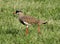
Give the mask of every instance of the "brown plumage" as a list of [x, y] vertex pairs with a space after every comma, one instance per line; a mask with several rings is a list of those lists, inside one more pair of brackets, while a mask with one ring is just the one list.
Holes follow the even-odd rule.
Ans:
[[40, 24], [44, 24], [48, 22], [45, 22], [42, 20], [37, 19], [31, 16], [25, 15], [24, 15], [22, 11], [18, 11], [18, 9], [15, 13], [14, 11], [14, 14], [18, 14], [19, 20], [21, 23], [27, 26], [26, 29], [26, 34], [28, 34], [28, 26], [34, 24], [38, 24], [38, 33], [40, 33]]
[[28, 15], [21, 17], [22, 21], [28, 22], [30, 24], [34, 24], [38, 23], [38, 20], [37, 19], [30, 16], [26, 16]]

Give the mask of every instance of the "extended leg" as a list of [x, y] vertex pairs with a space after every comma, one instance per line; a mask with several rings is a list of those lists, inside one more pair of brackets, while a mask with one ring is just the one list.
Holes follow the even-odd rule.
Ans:
[[38, 23], [38, 33], [42, 33], [40, 31], [40, 25]]
[[28, 26], [26, 26], [26, 36], [28, 33]]

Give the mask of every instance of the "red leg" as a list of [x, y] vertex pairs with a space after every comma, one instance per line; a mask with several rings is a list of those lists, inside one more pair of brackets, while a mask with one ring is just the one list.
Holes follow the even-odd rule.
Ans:
[[28, 33], [28, 25], [26, 28], [26, 36]]
[[42, 33], [40, 31], [40, 25], [38, 23], [38, 33]]

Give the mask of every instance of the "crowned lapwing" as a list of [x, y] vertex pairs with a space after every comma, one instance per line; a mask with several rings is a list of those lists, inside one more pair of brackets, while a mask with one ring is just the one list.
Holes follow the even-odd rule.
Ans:
[[40, 33], [40, 24], [46, 24], [48, 22], [41, 20], [40, 20], [28, 15], [23, 15], [25, 14], [21, 11], [17, 10], [14, 12], [13, 13], [13, 14], [17, 14], [19, 18], [19, 21], [24, 25], [26, 25], [26, 36], [28, 33], [28, 29], [29, 25], [37, 24], [38, 26], [38, 33]]

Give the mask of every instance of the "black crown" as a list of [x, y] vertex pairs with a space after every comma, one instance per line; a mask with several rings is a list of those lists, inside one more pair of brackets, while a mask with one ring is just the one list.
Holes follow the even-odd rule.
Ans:
[[16, 10], [16, 13], [21, 12], [23, 11]]

